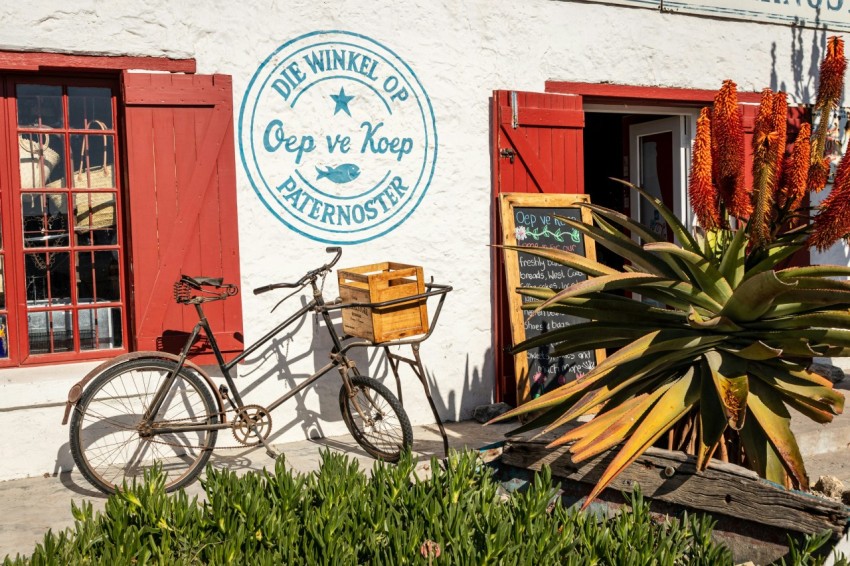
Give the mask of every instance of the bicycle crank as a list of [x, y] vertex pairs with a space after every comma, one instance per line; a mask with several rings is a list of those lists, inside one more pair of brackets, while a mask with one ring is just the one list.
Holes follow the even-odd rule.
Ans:
[[247, 447], [257, 446], [263, 443], [268, 438], [272, 428], [272, 421], [268, 410], [262, 406], [256, 405], [246, 405], [240, 409], [237, 409], [231, 424], [231, 427], [234, 438], [241, 444]]

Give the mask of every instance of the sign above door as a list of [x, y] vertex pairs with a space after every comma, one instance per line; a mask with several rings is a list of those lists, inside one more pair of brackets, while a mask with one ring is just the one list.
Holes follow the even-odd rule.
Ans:
[[829, 31], [850, 31], [850, 2], [843, 0], [802, 0], [778, 2], [756, 1], [747, 2], [745, 8], [743, 0], [587, 0], [596, 3], [627, 6], [652, 9], [669, 13], [677, 13], [708, 16], [716, 18], [764, 22], [812, 28]]

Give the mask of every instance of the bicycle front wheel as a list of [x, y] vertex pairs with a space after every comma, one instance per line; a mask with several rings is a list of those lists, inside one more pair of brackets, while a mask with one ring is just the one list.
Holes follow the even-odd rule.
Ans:
[[155, 359], [139, 359], [122, 363], [106, 370], [87, 387], [73, 411], [70, 434], [70, 447], [75, 462], [82, 475], [94, 486], [104, 493], [112, 493], [125, 482], [141, 479], [146, 471], [157, 464], [161, 467], [167, 491], [172, 491], [190, 484], [202, 470], [209, 458], [217, 436], [216, 430], [198, 430], [156, 434], [156, 427], [173, 425], [198, 425], [219, 423], [218, 411], [208, 387], [197, 375], [183, 367], [169, 385], [162, 406], [146, 428], [141, 424], [158, 390], [177, 365], [173, 361]]
[[368, 376], [354, 376], [349, 379], [351, 387], [351, 396], [343, 384], [339, 394], [339, 403], [344, 422], [357, 443], [368, 453], [375, 458], [390, 462], [397, 462], [403, 449], [412, 447], [413, 434], [409, 419], [400, 402], [383, 384]]

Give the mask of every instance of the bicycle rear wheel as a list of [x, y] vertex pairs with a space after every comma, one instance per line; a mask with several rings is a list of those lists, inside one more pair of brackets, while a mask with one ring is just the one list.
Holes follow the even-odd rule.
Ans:
[[[176, 433], [142, 435], [140, 424], [159, 387], [177, 365], [172, 361], [153, 359], [139, 359], [122, 363], [106, 370], [87, 387], [75, 408], [71, 419], [70, 446], [75, 463], [82, 474], [92, 485], [107, 494], [112, 493], [126, 481], [142, 478], [145, 471], [157, 464], [161, 467], [167, 491], [172, 491], [190, 484], [202, 470], [209, 458], [217, 436], [216, 430], [184, 431]], [[218, 410], [207, 385], [195, 374], [184, 368], [174, 377], [162, 406], [152, 423], [154, 429], [168, 421], [184, 424], [213, 424], [219, 421]]]
[[344, 384], [340, 389], [339, 398], [340, 409], [345, 423], [355, 440], [364, 450], [375, 458], [390, 462], [397, 462], [403, 449], [412, 447], [413, 432], [408, 417], [400, 402], [383, 384], [368, 376], [354, 376], [349, 379], [352, 390], [350, 397]]

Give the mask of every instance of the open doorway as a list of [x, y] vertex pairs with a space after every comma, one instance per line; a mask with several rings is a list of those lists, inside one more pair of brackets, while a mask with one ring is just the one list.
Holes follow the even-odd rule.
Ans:
[[[663, 220], [632, 191], [611, 178], [627, 180], [642, 187], [661, 200], [690, 227], [692, 221], [686, 186], [686, 177], [689, 167], [691, 140], [696, 114], [687, 109], [682, 113], [662, 112], [657, 109], [638, 109], [599, 105], [585, 113], [584, 153], [585, 193], [589, 195], [592, 202], [618, 211], [644, 223], [661, 236], [672, 241], [672, 234]], [[618, 269], [623, 267], [622, 257], [597, 246], [597, 256], [602, 263]]]

